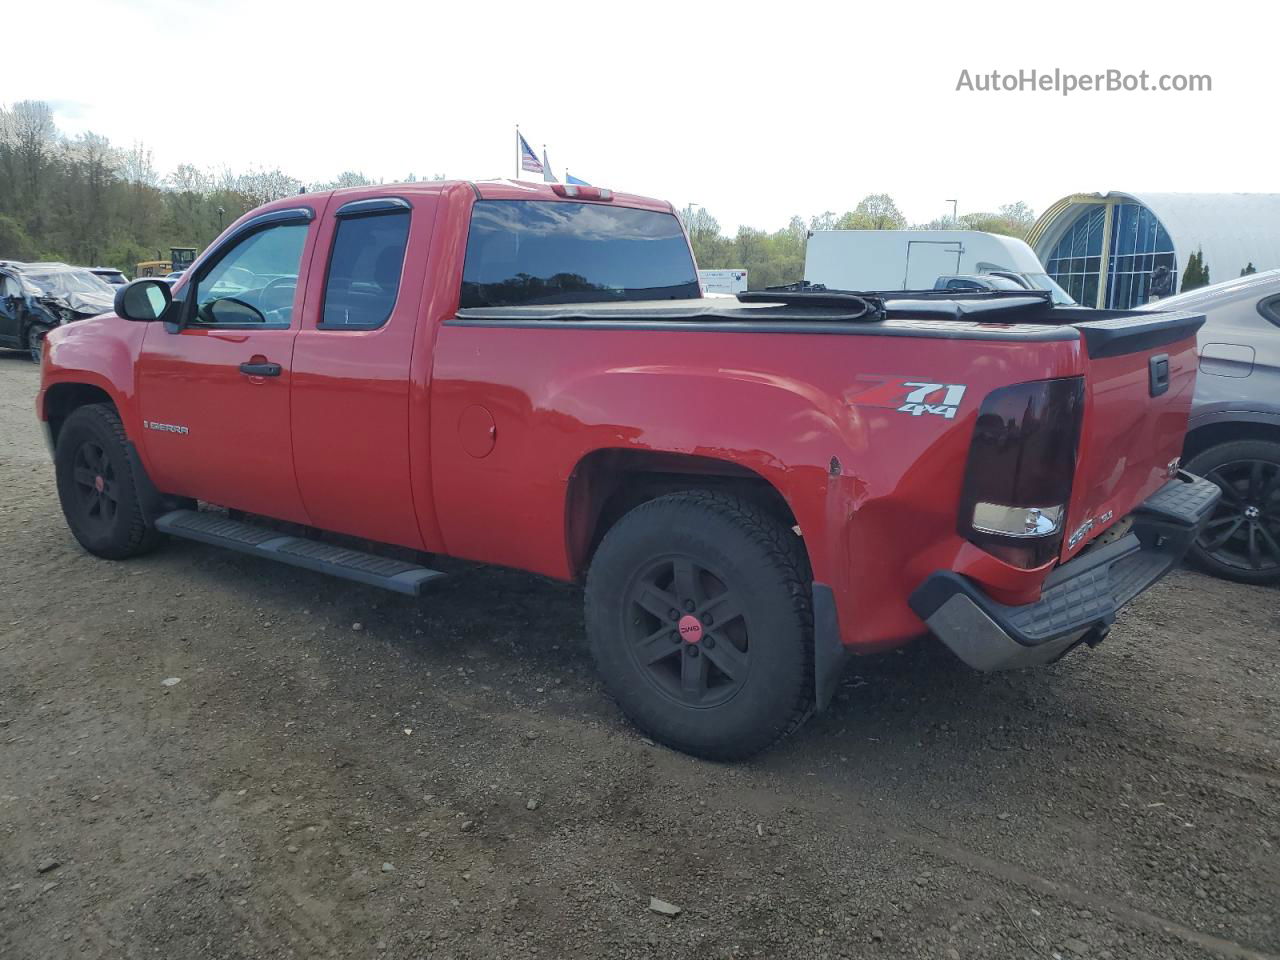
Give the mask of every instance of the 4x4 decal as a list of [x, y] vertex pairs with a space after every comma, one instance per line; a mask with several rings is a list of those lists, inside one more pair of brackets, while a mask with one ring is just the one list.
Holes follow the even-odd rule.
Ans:
[[954, 419], [960, 407], [967, 388], [965, 384], [946, 384], [915, 380], [883, 382], [854, 395], [850, 402], [855, 405], [886, 408], [916, 416], [927, 414], [942, 416], [947, 419]]

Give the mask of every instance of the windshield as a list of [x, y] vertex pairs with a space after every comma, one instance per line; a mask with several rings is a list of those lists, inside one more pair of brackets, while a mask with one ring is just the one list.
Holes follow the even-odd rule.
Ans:
[[1049, 291], [1055, 305], [1078, 305], [1076, 301], [1059, 285], [1049, 276], [1044, 273], [1027, 273], [1023, 275], [1038, 289]]
[[467, 307], [699, 298], [701, 293], [692, 257], [682, 227], [674, 215], [630, 208], [576, 202], [487, 200], [474, 204], [462, 282], [461, 307]]

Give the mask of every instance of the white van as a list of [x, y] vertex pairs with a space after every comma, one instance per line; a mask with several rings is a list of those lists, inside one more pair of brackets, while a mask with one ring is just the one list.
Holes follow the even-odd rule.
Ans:
[[1048, 290], [1058, 304], [1074, 304], [1072, 298], [1049, 276], [1031, 248], [1021, 239], [976, 231], [946, 230], [834, 230], [813, 232], [807, 242], [804, 280], [811, 284], [823, 284], [829, 289], [863, 291], [932, 290], [940, 276], [990, 274], [1005, 277], [1028, 289]]

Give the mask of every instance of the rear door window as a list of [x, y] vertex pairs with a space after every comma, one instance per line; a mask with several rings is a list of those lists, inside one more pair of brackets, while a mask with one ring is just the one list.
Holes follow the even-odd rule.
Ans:
[[692, 256], [679, 221], [673, 214], [590, 203], [507, 200], [481, 200], [473, 208], [462, 282], [461, 307], [470, 307], [700, 298], [701, 294]]
[[384, 325], [393, 310], [398, 294], [410, 222], [410, 210], [396, 209], [389, 211], [340, 218], [335, 233], [328, 269], [321, 327], [333, 329], [372, 329]]

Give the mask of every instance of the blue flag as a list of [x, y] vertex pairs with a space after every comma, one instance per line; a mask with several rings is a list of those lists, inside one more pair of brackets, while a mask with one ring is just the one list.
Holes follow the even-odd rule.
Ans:
[[591, 185], [586, 181], [574, 176], [566, 169], [565, 173], [566, 183], [573, 185]]

